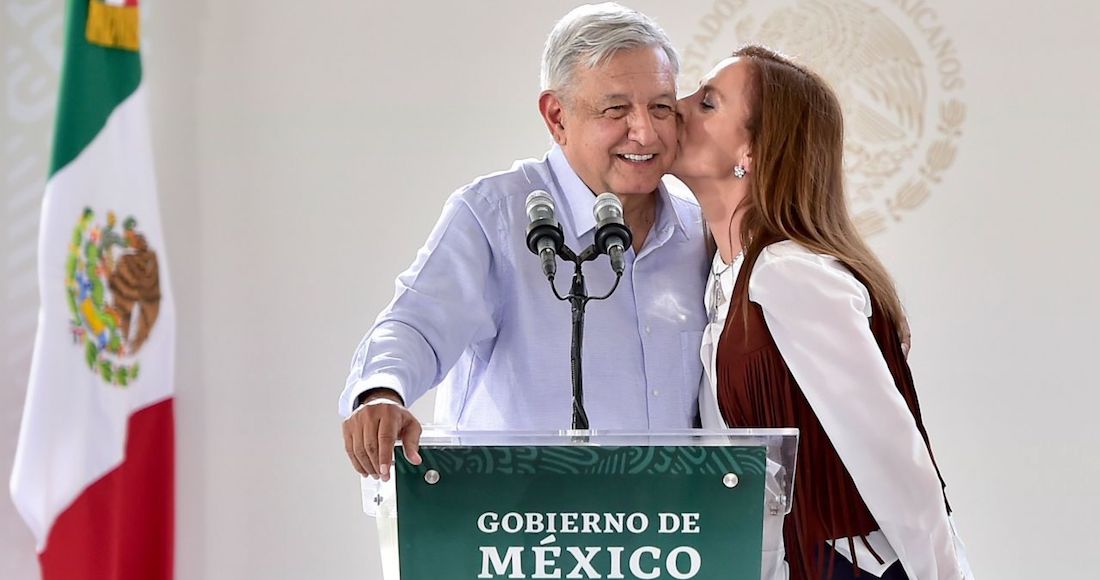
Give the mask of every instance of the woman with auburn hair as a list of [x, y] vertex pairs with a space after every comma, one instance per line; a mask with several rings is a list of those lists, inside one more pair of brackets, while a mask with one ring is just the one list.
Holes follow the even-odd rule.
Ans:
[[[952, 580], [971, 577], [922, 419], [901, 336], [909, 331], [892, 279], [854, 228], [844, 194], [842, 109], [834, 93], [818, 75], [767, 49], [749, 45], [717, 65], [696, 92], [679, 101], [678, 111], [682, 119], [679, 156], [671, 171], [696, 195], [717, 248], [706, 298], [710, 319], [702, 349], [708, 384], [699, 397], [703, 427], [798, 427], [800, 435], [792, 510], [783, 525], [781, 546], [766, 546], [764, 569], [773, 577], [800, 579], [874, 577], [887, 579]], [[778, 564], [768, 565], [768, 548]]]

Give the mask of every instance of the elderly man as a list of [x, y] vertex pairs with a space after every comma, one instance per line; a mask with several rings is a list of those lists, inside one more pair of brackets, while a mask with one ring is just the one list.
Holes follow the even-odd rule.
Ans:
[[[676, 155], [677, 123], [675, 114], [678, 56], [664, 32], [648, 17], [615, 4], [578, 7], [563, 18], [548, 37], [543, 56], [539, 110], [555, 143], [543, 159], [516, 161], [510, 170], [482, 177], [454, 193], [413, 265], [396, 279], [396, 295], [357, 348], [340, 404], [346, 450], [359, 473], [388, 479], [396, 439], [402, 439], [408, 459], [418, 464], [419, 423], [405, 407], [438, 384], [436, 421], [463, 429], [488, 430], [569, 429], [571, 416], [569, 307], [554, 297], [538, 262], [525, 245], [525, 199], [532, 190], [545, 190], [552, 195], [568, 246], [580, 250], [593, 242], [595, 223], [592, 210], [596, 194], [612, 191], [622, 200], [626, 222], [634, 236], [621, 283], [612, 297], [589, 308], [584, 349], [585, 404], [592, 428], [645, 430], [693, 427], [701, 376], [699, 345], [706, 319], [702, 299], [709, 262], [698, 205], [670, 195], [660, 181]], [[611, 288], [615, 278], [604, 257], [585, 270], [591, 292], [596, 295]]]

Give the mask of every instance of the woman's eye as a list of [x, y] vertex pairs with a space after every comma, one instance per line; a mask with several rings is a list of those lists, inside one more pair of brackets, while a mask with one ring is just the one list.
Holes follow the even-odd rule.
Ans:
[[700, 98], [700, 104], [701, 108], [707, 110], [714, 109], [714, 106], [710, 99], [710, 95], [706, 94], [701, 100]]

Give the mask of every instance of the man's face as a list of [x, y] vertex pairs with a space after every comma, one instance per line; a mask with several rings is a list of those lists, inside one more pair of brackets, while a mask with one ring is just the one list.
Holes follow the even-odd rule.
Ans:
[[556, 140], [561, 146], [573, 169], [589, 188], [597, 194], [609, 191], [621, 195], [649, 194], [655, 191], [661, 178], [670, 169], [677, 147], [676, 94], [675, 75], [668, 57], [661, 48], [654, 46], [619, 51], [597, 68], [577, 68], [572, 84], [559, 94], [544, 93], [540, 105]]

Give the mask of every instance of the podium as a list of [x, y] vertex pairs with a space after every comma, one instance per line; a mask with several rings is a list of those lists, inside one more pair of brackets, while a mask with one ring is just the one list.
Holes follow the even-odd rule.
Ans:
[[364, 479], [364, 510], [377, 518], [385, 580], [455, 580], [528, 578], [750, 580], [782, 563], [782, 520], [790, 510], [798, 435], [796, 429], [679, 430], [654, 432], [572, 431], [536, 432], [493, 431], [473, 432], [426, 428], [421, 439], [421, 466], [410, 465], [397, 449], [393, 477], [387, 483]]

